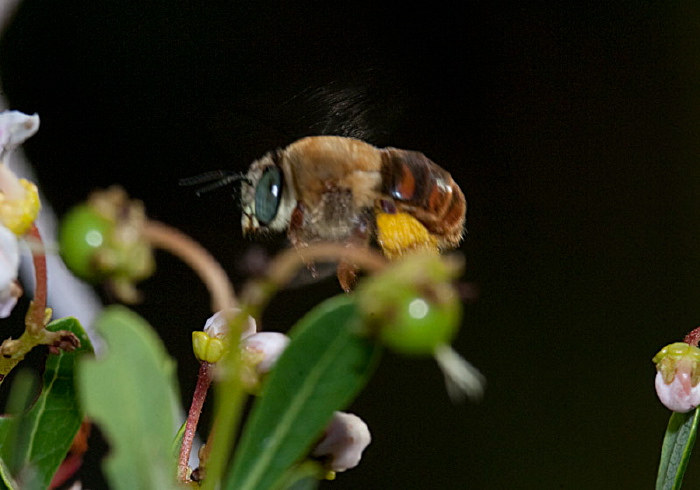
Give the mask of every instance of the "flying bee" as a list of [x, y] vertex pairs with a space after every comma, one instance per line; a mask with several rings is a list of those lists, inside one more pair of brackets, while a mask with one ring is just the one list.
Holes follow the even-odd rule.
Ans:
[[[394, 258], [415, 249], [428, 249], [436, 252], [457, 247], [463, 238], [466, 209], [466, 198], [449, 173], [419, 152], [390, 148], [378, 148], [358, 139], [335, 136], [315, 136], [301, 139], [282, 149], [272, 151], [253, 163], [245, 176], [238, 176], [244, 183], [241, 191], [242, 225], [244, 235], [286, 231], [290, 242], [296, 247], [303, 247], [311, 243], [325, 241], [365, 246], [375, 239], [388, 258]], [[342, 287], [347, 291], [352, 288], [357, 270], [355, 266], [340, 260], [337, 273]], [[224, 184], [235, 178], [228, 174], [220, 174]]]

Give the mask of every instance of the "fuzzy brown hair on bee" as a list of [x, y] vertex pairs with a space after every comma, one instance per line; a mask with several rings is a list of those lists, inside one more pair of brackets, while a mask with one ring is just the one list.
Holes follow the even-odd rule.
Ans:
[[[241, 190], [242, 226], [245, 234], [286, 231], [289, 239], [296, 248], [315, 242], [327, 241], [365, 246], [374, 238], [388, 257], [393, 258], [411, 250], [428, 247], [440, 251], [457, 247], [463, 238], [466, 209], [466, 201], [462, 192], [449, 173], [419, 152], [390, 148], [378, 148], [358, 139], [335, 136], [317, 136], [300, 139], [283, 149], [270, 152], [251, 165], [244, 179], [245, 184]], [[352, 288], [356, 274], [356, 266], [341, 261], [338, 267], [338, 278], [346, 292]]]

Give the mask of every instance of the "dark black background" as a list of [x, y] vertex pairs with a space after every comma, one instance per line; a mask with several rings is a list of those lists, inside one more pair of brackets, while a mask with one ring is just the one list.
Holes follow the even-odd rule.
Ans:
[[[594, 2], [584, 5], [537, 2], [388, 3], [163, 1], [26, 0], [0, 45], [1, 81], [12, 108], [41, 115], [41, 130], [26, 146], [42, 187], [60, 214], [96, 187], [119, 183], [144, 202], [153, 217], [181, 228], [209, 248], [239, 284], [243, 277], [242, 257], [252, 244], [241, 237], [237, 206], [225, 193], [200, 200], [176, 185], [179, 178], [215, 168], [244, 170], [254, 158], [307, 134], [336, 133], [362, 137], [372, 143], [422, 151], [452, 173], [469, 200], [466, 279], [479, 285], [480, 299], [468, 307], [456, 348], [484, 371], [490, 385], [482, 404], [451, 405], [435, 364], [387, 355], [377, 375], [351, 409], [369, 422], [374, 439], [361, 465], [325, 488], [378, 488], [651, 488], [668, 414], [654, 397], [652, 356], [662, 345], [681, 338], [700, 318], [700, 198], [699, 13], [693, 2], [676, 2], [673, 7], [636, 2]], [[197, 366], [189, 350], [189, 334], [208, 316], [208, 299], [192, 273], [166, 254], [158, 254], [159, 274], [144, 284], [145, 302], [137, 309], [158, 328], [178, 362], [184, 400], [192, 390]], [[283, 330], [319, 299], [340, 292], [333, 280], [279, 295], [266, 315], [265, 328]], [[692, 462], [687, 486], [700, 483], [700, 473]], [[100, 488], [91, 474], [84, 475], [88, 488]], [[284, 242], [271, 240], [263, 245], [271, 252]]]

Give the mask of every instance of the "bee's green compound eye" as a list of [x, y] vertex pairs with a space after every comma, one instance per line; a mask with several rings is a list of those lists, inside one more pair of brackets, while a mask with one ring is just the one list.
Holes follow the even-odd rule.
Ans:
[[274, 166], [270, 166], [264, 171], [256, 187], [255, 196], [255, 216], [262, 226], [267, 226], [275, 217], [279, 207], [282, 196], [282, 185], [283, 187], [281, 168]]

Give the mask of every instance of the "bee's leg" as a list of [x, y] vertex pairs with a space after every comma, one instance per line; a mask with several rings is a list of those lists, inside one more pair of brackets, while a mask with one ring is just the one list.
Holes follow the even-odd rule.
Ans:
[[[291, 214], [288, 230], [288, 238], [293, 246], [297, 249], [303, 248], [308, 246], [308, 239], [304, 235], [305, 206], [299, 202]], [[304, 261], [307, 268], [315, 279], [317, 274], [315, 266], [313, 262]]]
[[[347, 246], [362, 247], [368, 248], [373, 224], [372, 213], [368, 211], [359, 215], [354, 222], [352, 230], [347, 242]], [[338, 264], [337, 271], [337, 276], [341, 286], [345, 292], [351, 292], [354, 287], [359, 269], [354, 263], [341, 259]]]
[[347, 293], [351, 292], [356, 282], [358, 269], [355, 265], [345, 261], [341, 260], [338, 265], [337, 270], [337, 276], [340, 284], [344, 291]]

